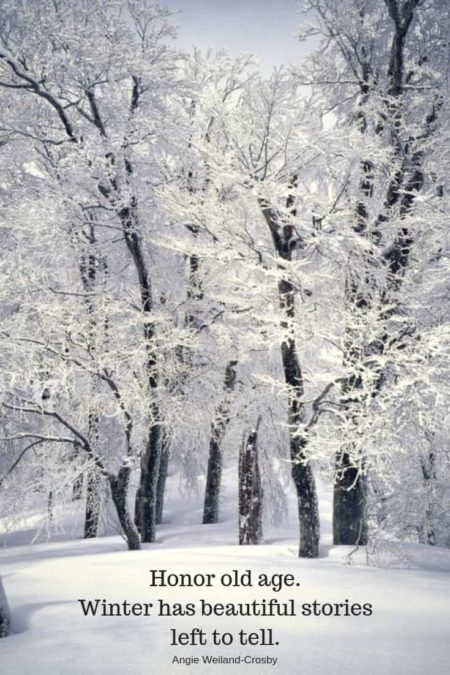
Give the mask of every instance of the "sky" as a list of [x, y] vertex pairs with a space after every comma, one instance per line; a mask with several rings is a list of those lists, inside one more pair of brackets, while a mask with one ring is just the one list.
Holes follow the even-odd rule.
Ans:
[[165, 4], [181, 12], [175, 17], [179, 27], [178, 33], [180, 47], [188, 49], [194, 45], [203, 49], [210, 47], [218, 49], [224, 47], [232, 54], [249, 53], [256, 54], [264, 70], [270, 70], [273, 66], [290, 63], [294, 64], [299, 62], [304, 48], [294, 36], [302, 18], [298, 15], [300, 4], [299, 0], [166, 0]]

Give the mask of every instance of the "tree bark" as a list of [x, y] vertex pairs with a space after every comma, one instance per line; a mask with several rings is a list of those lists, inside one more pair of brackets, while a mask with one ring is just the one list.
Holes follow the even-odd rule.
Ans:
[[11, 620], [10, 613], [1, 577], [0, 578], [0, 638], [7, 637], [10, 633], [10, 628]]
[[[221, 444], [223, 440], [229, 420], [229, 414], [227, 397], [217, 409], [216, 418], [211, 426], [211, 433], [209, 447], [209, 453], [205, 493], [203, 516], [203, 524], [212, 524], [218, 522], [220, 493], [223, 464], [223, 458]], [[236, 373], [235, 368], [238, 362], [232, 359], [228, 364], [225, 370], [224, 385], [224, 390], [227, 396], [235, 388]]]
[[[95, 359], [96, 351], [96, 342], [98, 325], [97, 310], [92, 294], [98, 285], [98, 272], [101, 268], [105, 272], [107, 268], [106, 262], [97, 249], [97, 241], [95, 231], [95, 217], [90, 213], [89, 218], [89, 228], [86, 233], [87, 241], [87, 249], [81, 257], [79, 266], [81, 279], [86, 296], [85, 303], [88, 315], [90, 353]], [[84, 524], [84, 538], [95, 538], [97, 534], [100, 511], [100, 478], [94, 469], [88, 469], [87, 475], [81, 474], [77, 482], [77, 493], [81, 496], [84, 479], [86, 483], [85, 517]], [[90, 408], [88, 416], [88, 437], [91, 448], [97, 449], [99, 421], [99, 415], [92, 409], [92, 395], [97, 385], [95, 378], [91, 380], [91, 395]], [[76, 494], [74, 485], [74, 495]]]
[[[345, 440], [335, 457], [335, 477], [333, 497], [333, 544], [338, 545], [367, 545], [368, 529], [366, 515], [366, 485], [365, 468], [363, 458], [357, 466], [354, 448], [351, 441]], [[350, 421], [362, 403], [363, 389], [363, 382], [360, 371], [365, 351], [362, 341], [359, 325], [353, 327], [352, 322], [360, 321], [372, 307], [371, 294], [373, 290], [370, 278], [359, 279], [354, 276], [353, 269], [348, 269], [345, 288], [345, 300], [351, 321], [346, 325], [344, 343], [344, 365], [350, 374], [343, 379], [341, 391], [341, 406]], [[370, 264], [363, 255], [362, 264], [364, 268]], [[355, 417], [355, 427], [359, 424]], [[361, 220], [360, 227], [364, 227]], [[362, 210], [358, 212], [361, 217]], [[366, 175], [363, 180], [368, 180]]]
[[170, 447], [168, 439], [164, 432], [162, 435], [162, 448], [160, 462], [160, 466], [157, 485], [156, 523], [157, 525], [162, 523], [163, 518], [164, 504], [165, 491], [169, 465], [170, 457]]
[[[100, 476], [94, 468], [89, 468], [85, 477], [86, 481], [85, 521], [84, 524], [84, 538], [94, 538], [97, 536], [100, 514], [101, 498], [100, 489], [101, 481]], [[98, 415], [91, 413], [89, 416], [89, 432], [88, 436], [91, 447], [97, 449], [99, 422]], [[91, 386], [95, 386], [94, 382]]]
[[[153, 307], [151, 282], [142, 247], [141, 239], [138, 233], [137, 200], [133, 196], [129, 205], [120, 209], [118, 214], [122, 224], [126, 245], [134, 263], [140, 289], [141, 307], [143, 314], [143, 328], [147, 357], [146, 366], [149, 390], [149, 411], [151, 420], [146, 447], [141, 457], [141, 469], [140, 484], [136, 496], [135, 517], [143, 543], [151, 543], [155, 541], [156, 535], [156, 521], [157, 489], [160, 464], [161, 445], [160, 440], [159, 408], [156, 400], [158, 385], [157, 363], [153, 349], [154, 327], [150, 317]], [[126, 162], [127, 172], [131, 178], [132, 172], [131, 166]]]
[[155, 541], [156, 535], [156, 518], [157, 492], [160, 464], [160, 432], [159, 425], [153, 424], [150, 429], [148, 442], [145, 451], [142, 455], [141, 460], [141, 471], [139, 488], [136, 495], [135, 516], [143, 543], [151, 543]]
[[[284, 377], [288, 390], [288, 422], [291, 471], [297, 496], [299, 523], [299, 556], [309, 558], [319, 557], [320, 526], [317, 494], [314, 476], [306, 454], [307, 440], [306, 433], [302, 431], [305, 427], [304, 392], [303, 376], [292, 326], [295, 316], [295, 287], [287, 277], [278, 282], [279, 301], [285, 317], [280, 324], [285, 336], [281, 344], [281, 354]], [[303, 244], [302, 240], [291, 224], [286, 224], [278, 212], [264, 200], [260, 199], [259, 205], [270, 230], [277, 255], [282, 259], [288, 261], [292, 260], [292, 252], [296, 247], [300, 248]], [[292, 216], [296, 215], [292, 204], [293, 198], [289, 196], [287, 202], [287, 206]], [[290, 187], [295, 187], [297, 180], [294, 175]]]
[[[435, 504], [439, 498], [438, 484], [436, 470], [436, 457], [432, 448], [427, 455], [420, 460], [425, 498], [424, 513], [424, 522], [419, 531], [419, 543], [426, 544], [432, 546], [436, 546], [436, 537], [434, 517], [434, 508]], [[432, 445], [434, 435], [430, 433], [426, 435], [428, 442]]]
[[336, 478], [333, 499], [333, 540], [335, 545], [366, 545], [368, 540], [368, 531], [366, 513], [366, 477], [352, 464], [350, 454], [344, 450], [336, 458]]
[[259, 544], [262, 540], [262, 514], [263, 492], [259, 467], [258, 448], [258, 422], [257, 426], [244, 441], [240, 449], [239, 464], [239, 544]]
[[49, 521], [52, 521], [54, 516], [54, 494], [52, 490], [51, 489], [48, 493], [47, 500], [47, 509], [48, 517]]
[[85, 510], [84, 533], [84, 538], [94, 538], [97, 536], [100, 513], [100, 490], [101, 478], [95, 470], [90, 470], [86, 476], [86, 497]]
[[115, 506], [121, 527], [125, 536], [129, 550], [138, 550], [141, 548], [139, 535], [132, 518], [129, 510], [127, 501], [128, 489], [131, 471], [130, 467], [121, 467], [118, 472], [117, 476], [109, 476], [109, 480], [113, 502]]

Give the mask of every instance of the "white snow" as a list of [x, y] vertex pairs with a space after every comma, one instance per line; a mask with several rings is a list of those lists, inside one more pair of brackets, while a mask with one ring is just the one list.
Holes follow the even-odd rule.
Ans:
[[[236, 546], [236, 518], [225, 492], [223, 521], [217, 526], [199, 525], [201, 498], [187, 502], [176, 496], [176, 486], [173, 479], [167, 521], [159, 530], [158, 542], [137, 552], [128, 552], [119, 536], [87, 541], [77, 540], [10, 546], [0, 549], [0, 569], [13, 617], [14, 636], [0, 641], [0, 672], [10, 675], [82, 675], [141, 675], [149, 673], [226, 673], [330, 675], [447, 675], [450, 671], [450, 550], [419, 546], [402, 547], [408, 565], [393, 561], [391, 567], [378, 568], [366, 566], [364, 553], [359, 551], [348, 565], [348, 548], [323, 545], [321, 559], [310, 561], [298, 559], [295, 520], [283, 529], [269, 528], [266, 537], [267, 544], [257, 547]], [[234, 617], [82, 616], [79, 598], [159, 604], [159, 598], [171, 603], [198, 603], [201, 598], [210, 603], [246, 602], [274, 598], [283, 601], [295, 597], [297, 609], [300, 603], [318, 602], [373, 604], [373, 615], [352, 617]], [[149, 569], [166, 569], [169, 573], [214, 574], [251, 570], [254, 582], [259, 574], [293, 574], [301, 586], [275, 592], [255, 586], [248, 588], [149, 588]], [[241, 646], [235, 642], [228, 647], [170, 646], [172, 628], [188, 632], [195, 627], [205, 630], [207, 635], [214, 629], [233, 633], [271, 628], [278, 646]], [[230, 657], [243, 656], [277, 658], [276, 664], [203, 664], [203, 655]], [[188, 666], [171, 663], [174, 657], [199, 657], [200, 663]], [[324, 513], [325, 538], [327, 542], [327, 519]], [[10, 542], [21, 538], [18, 532]], [[29, 530], [22, 538], [31, 536]]]

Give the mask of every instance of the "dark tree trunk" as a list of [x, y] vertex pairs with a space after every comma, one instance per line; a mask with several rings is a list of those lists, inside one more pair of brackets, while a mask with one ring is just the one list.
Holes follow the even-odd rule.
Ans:
[[[357, 453], [353, 451], [352, 443], [345, 439], [335, 458], [335, 477], [333, 499], [333, 544], [338, 545], [367, 545], [368, 530], [366, 514], [366, 481], [363, 462], [358, 466], [356, 461]], [[347, 274], [345, 290], [347, 307], [351, 316], [350, 325], [347, 325], [344, 343], [344, 365], [351, 373], [342, 381], [341, 405], [350, 421], [354, 416], [356, 429], [358, 422], [355, 416], [363, 401], [363, 381], [359, 373], [365, 351], [359, 328], [352, 327], [351, 323], [355, 316], [363, 317], [370, 309], [372, 305], [373, 284], [369, 277], [357, 279], [350, 269]], [[370, 263], [363, 259], [363, 267], [370, 267]]]
[[358, 468], [353, 466], [349, 454], [344, 451], [336, 459], [336, 479], [333, 500], [333, 540], [336, 545], [367, 545], [368, 533], [366, 513], [366, 481], [365, 477]]
[[87, 473], [86, 482], [86, 497], [85, 510], [84, 533], [84, 538], [94, 538], [97, 536], [100, 513], [100, 492], [101, 478], [96, 471], [90, 471]]
[[160, 462], [160, 466], [157, 485], [157, 493], [156, 516], [156, 524], [161, 524], [163, 519], [164, 503], [165, 491], [169, 465], [170, 455], [170, 447], [168, 439], [164, 432], [162, 435], [162, 448]]
[[[209, 447], [209, 453], [205, 493], [203, 516], [203, 524], [212, 524], [218, 522], [221, 482], [223, 463], [222, 449], [221, 446], [229, 420], [228, 400], [226, 398], [218, 408], [216, 418], [211, 426], [211, 433]], [[237, 362], [233, 360], [228, 363], [225, 370], [224, 385], [224, 390], [227, 395], [234, 389], [236, 378], [236, 373], [235, 369]]]
[[[98, 472], [94, 469], [89, 468], [87, 473], [86, 480], [86, 494], [85, 511], [84, 538], [95, 538], [97, 535], [100, 515], [101, 497], [100, 491], [101, 481]], [[99, 417], [95, 414], [89, 414], [89, 441], [94, 450], [96, 450], [98, 443]]]
[[[92, 295], [96, 288], [99, 280], [98, 276], [99, 270], [106, 274], [107, 268], [106, 260], [99, 253], [95, 230], [95, 217], [90, 215], [90, 228], [87, 234], [89, 244], [88, 249], [81, 257], [79, 266], [81, 279], [86, 295], [85, 303], [89, 320], [89, 333], [90, 353], [95, 359], [97, 332], [98, 328], [97, 309]], [[73, 498], [78, 499], [82, 497], [83, 482], [86, 482], [85, 517], [84, 524], [84, 538], [95, 538], [97, 534], [100, 512], [100, 477], [94, 469], [88, 469], [87, 475], [80, 474], [74, 485]], [[91, 410], [88, 419], [88, 436], [91, 449], [96, 450], [98, 444], [99, 415]], [[91, 393], [94, 393], [97, 384], [94, 378], [91, 383]]]
[[318, 506], [317, 494], [314, 476], [311, 467], [308, 465], [304, 466], [300, 463], [296, 464], [296, 459], [293, 462], [292, 474], [297, 493], [298, 511], [300, 528], [299, 545], [299, 557], [308, 558], [315, 558], [319, 556], [320, 524]]
[[113, 502], [115, 506], [121, 527], [126, 539], [129, 550], [137, 550], [141, 548], [139, 534], [136, 528], [130, 513], [127, 500], [129, 482], [131, 471], [130, 467], [121, 467], [117, 476], [109, 476], [109, 480]]
[[83, 495], [84, 476], [81, 472], [75, 479], [73, 483], [72, 494], [72, 501], [80, 501]]
[[[426, 544], [432, 546], [436, 546], [436, 536], [434, 524], [434, 504], [438, 496], [435, 454], [431, 449], [426, 457], [422, 457], [420, 461], [424, 484], [425, 500], [424, 524], [419, 531], [419, 543]], [[426, 434], [431, 445], [433, 437], [433, 434]]]
[[49, 520], [52, 521], [54, 516], [54, 495], [52, 490], [51, 489], [48, 493], [47, 504], [47, 511]]
[[141, 458], [141, 471], [139, 488], [136, 495], [135, 512], [135, 517], [143, 543], [151, 543], [155, 541], [156, 535], [156, 514], [158, 481], [159, 475], [161, 454], [160, 441], [160, 427], [154, 423], [150, 429], [150, 434], [146, 449]]
[[[316, 486], [311, 466], [306, 456], [307, 438], [303, 430], [305, 426], [304, 393], [303, 376], [294, 335], [293, 322], [295, 318], [295, 297], [296, 289], [287, 277], [278, 283], [279, 301], [285, 317], [281, 323], [285, 336], [281, 345], [281, 354], [284, 377], [288, 390], [288, 420], [291, 472], [297, 496], [299, 523], [299, 556], [309, 558], [319, 557], [320, 526]], [[288, 261], [292, 260], [292, 251], [303, 247], [303, 241], [292, 224], [286, 224], [280, 214], [261, 198], [259, 204], [265, 219], [269, 227], [277, 254], [282, 259]], [[297, 215], [293, 206], [293, 198], [290, 194], [287, 200], [287, 208], [292, 216]], [[296, 186], [297, 179], [294, 175], [291, 182], [292, 189]]]
[[220, 439], [217, 435], [217, 430], [213, 427], [210, 441], [205, 493], [203, 516], [203, 524], [212, 524], [218, 522], [219, 512], [219, 504], [223, 459], [220, 444]]
[[311, 466], [306, 457], [307, 438], [300, 431], [304, 423], [303, 400], [303, 387], [298, 385], [303, 380], [294, 344], [290, 341], [282, 344], [283, 365], [286, 383], [291, 387], [288, 396], [288, 413], [291, 472], [297, 496], [299, 523], [299, 557], [312, 558], [318, 557], [319, 553], [320, 525], [317, 494], [315, 481]]
[[256, 429], [252, 431], [241, 446], [239, 460], [239, 544], [259, 544], [262, 540], [262, 514], [263, 492], [259, 467], [258, 448], [258, 424]]
[[10, 613], [1, 577], [0, 578], [0, 639], [8, 636], [10, 632], [10, 625], [11, 621], [10, 617]]
[[[154, 335], [154, 326], [151, 319], [151, 314], [153, 306], [151, 282], [144, 255], [141, 239], [139, 235], [139, 225], [137, 213], [137, 198], [132, 197], [129, 205], [119, 210], [118, 214], [122, 224], [125, 242], [134, 264], [139, 284], [141, 301], [141, 307], [143, 314], [143, 328], [147, 357], [146, 367], [148, 380], [148, 394], [150, 398], [150, 416], [151, 420], [146, 447], [141, 457], [141, 471], [139, 488], [136, 495], [135, 512], [135, 517], [143, 543], [154, 543], [156, 536], [156, 523], [157, 489], [160, 466], [161, 445], [160, 438], [161, 434], [159, 418], [159, 411], [156, 399], [158, 388], [158, 381], [157, 362], [153, 347]], [[126, 170], [131, 178], [132, 172], [131, 165], [126, 161]]]

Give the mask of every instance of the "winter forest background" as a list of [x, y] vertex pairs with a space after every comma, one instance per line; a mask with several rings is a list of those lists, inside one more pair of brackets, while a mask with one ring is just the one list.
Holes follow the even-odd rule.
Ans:
[[[371, 563], [385, 550], [402, 552], [401, 543], [450, 548], [450, 375], [449, 106], [450, 8], [444, 0], [307, 0], [292, 29], [303, 43], [296, 64], [263, 72], [251, 56], [232, 57], [223, 51], [180, 50], [174, 40], [176, 16], [150, 0], [2, 0], [0, 15], [0, 233], [2, 253], [0, 265], [0, 518], [6, 546], [21, 529], [32, 539], [61, 537], [72, 514], [70, 539], [121, 533], [131, 551], [154, 541], [165, 518], [165, 488], [170, 482], [188, 510], [191, 498], [203, 503], [195, 516], [212, 537], [224, 507], [234, 512], [230, 543], [261, 544], [266, 528], [282, 528], [289, 503], [296, 502], [299, 557], [314, 558], [320, 554], [319, 494], [332, 494], [333, 545], [364, 546]], [[223, 476], [233, 483], [233, 503], [223, 497]]]

